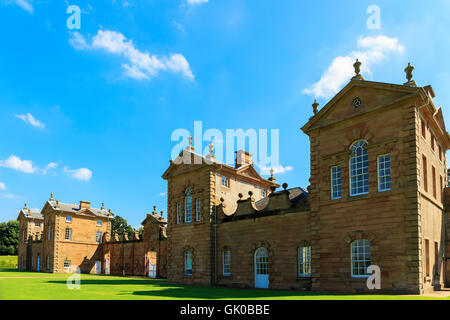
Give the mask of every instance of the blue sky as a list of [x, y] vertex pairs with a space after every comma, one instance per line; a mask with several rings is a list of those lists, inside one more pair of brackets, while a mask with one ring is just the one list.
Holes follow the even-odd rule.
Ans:
[[[138, 226], [155, 204], [159, 210], [166, 210], [166, 182], [160, 177], [168, 166], [172, 148], [171, 133], [178, 128], [193, 130], [194, 120], [202, 120], [204, 129], [280, 129], [280, 172], [276, 174], [277, 182], [286, 182], [291, 186], [307, 186], [309, 177], [309, 140], [299, 129], [312, 114], [311, 105], [315, 97], [322, 107], [334, 92], [343, 87], [353, 72], [351, 64], [356, 56], [363, 62], [362, 73], [367, 80], [400, 83], [406, 82], [403, 70], [409, 61], [415, 66], [414, 78], [420, 86], [431, 84], [437, 95], [435, 102], [443, 108], [445, 118], [449, 118], [450, 89], [450, 42], [448, 38], [450, 1], [440, 1], [439, 6], [421, 1], [409, 1], [407, 6], [398, 1], [325, 1], [149, 0], [62, 1], [36, 0], [0, 0], [0, 31], [2, 42], [0, 55], [0, 221], [15, 219], [24, 202], [31, 208], [41, 208], [52, 191], [61, 202], [91, 201], [93, 206], [100, 207], [102, 201], [117, 214], [123, 216], [134, 226]], [[81, 7], [81, 30], [69, 30], [66, 25], [68, 4]], [[381, 15], [381, 29], [368, 29], [366, 22], [370, 15], [365, 12], [370, 5], [379, 6]]]

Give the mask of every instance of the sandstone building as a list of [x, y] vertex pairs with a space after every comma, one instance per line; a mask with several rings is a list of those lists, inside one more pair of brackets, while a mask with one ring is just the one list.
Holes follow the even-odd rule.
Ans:
[[113, 216], [110, 210], [105, 210], [104, 205], [99, 209], [90, 207], [90, 202], [80, 201], [80, 205], [63, 203], [53, 200], [53, 193], [40, 212], [35, 212], [25, 207], [18, 215], [20, 233], [18, 253], [18, 269], [23, 270], [38, 271], [56, 273], [67, 273], [76, 272], [77, 267], [84, 273], [127, 275], [146, 275], [152, 277], [166, 277], [166, 222], [163, 217], [158, 215], [154, 206], [154, 213], [148, 215], [142, 223], [144, 229], [142, 239], [136, 232], [130, 240], [127, 234], [120, 235], [111, 233], [111, 223]]
[[[409, 64], [406, 70], [408, 82], [402, 85], [367, 81], [359, 74], [359, 61], [355, 65], [355, 75], [346, 86], [319, 111], [317, 102], [313, 103], [313, 115], [301, 129], [310, 139], [310, 185], [307, 190], [282, 186], [284, 190], [276, 192], [276, 181], [262, 179], [250, 165], [232, 167], [204, 158], [196, 164], [171, 164], [162, 177], [168, 181], [168, 248], [167, 275], [170, 282], [188, 284], [217, 285], [341, 292], [370, 292], [366, 285], [368, 266], [377, 265], [381, 272], [381, 292], [422, 293], [442, 287], [445, 283], [450, 246], [445, 246], [449, 238], [446, 232], [447, 216], [444, 205], [450, 202], [446, 185], [446, 152], [450, 145], [450, 137], [446, 130], [441, 109], [435, 106], [433, 100], [435, 95], [431, 86], [419, 87], [411, 80], [412, 68]], [[261, 188], [272, 191], [264, 198], [254, 189]], [[185, 151], [193, 158], [200, 157], [189, 146]]]
[[305, 290], [348, 293], [372, 293], [366, 284], [369, 266], [379, 267], [381, 277], [381, 292], [422, 294], [450, 283], [450, 234], [447, 227], [450, 204], [450, 190], [447, 186], [446, 153], [450, 146], [450, 137], [446, 130], [442, 110], [434, 105], [435, 94], [431, 86], [419, 87], [412, 79], [412, 65], [406, 68], [407, 82], [401, 85], [364, 80], [359, 73], [360, 62], [354, 64], [356, 74], [345, 87], [322, 108], [314, 101], [312, 117], [300, 128], [310, 138], [310, 184], [307, 189], [278, 184], [273, 176], [265, 180], [255, 170], [250, 153], [238, 150], [234, 167], [215, 160], [212, 148], [206, 157], [195, 152], [191, 140], [188, 146], [161, 176], [167, 181], [167, 222], [155, 211], [143, 221], [144, 234], [141, 240], [136, 234], [132, 239], [111, 234], [111, 214], [103, 208], [95, 209], [82, 200], [79, 205], [60, 203], [51, 198], [40, 212], [32, 212], [25, 207], [19, 215], [20, 225], [19, 268], [51, 272], [66, 272], [69, 266], [79, 266], [83, 272], [167, 277], [170, 283]]

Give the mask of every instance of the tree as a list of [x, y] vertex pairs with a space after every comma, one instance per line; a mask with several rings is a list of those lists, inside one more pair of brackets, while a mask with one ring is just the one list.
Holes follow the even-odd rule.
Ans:
[[6, 223], [0, 223], [0, 255], [17, 255], [19, 239], [19, 221], [13, 220]]
[[127, 220], [120, 216], [115, 216], [112, 222], [112, 233], [115, 233], [121, 235], [126, 231], [129, 237], [132, 236], [132, 235], [134, 231], [133, 227], [128, 224], [127, 221]]

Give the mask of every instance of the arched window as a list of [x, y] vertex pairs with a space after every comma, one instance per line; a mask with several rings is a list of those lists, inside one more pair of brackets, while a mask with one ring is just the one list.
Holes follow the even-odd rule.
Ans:
[[192, 275], [192, 252], [190, 251], [186, 251], [185, 254], [185, 275]]
[[192, 192], [191, 188], [188, 188], [185, 193], [185, 223], [190, 223], [192, 219], [192, 197], [191, 192]]
[[351, 145], [350, 149], [352, 153], [349, 166], [350, 168], [349, 172], [350, 184], [350, 195], [352, 196], [364, 194], [367, 194], [369, 190], [368, 158], [367, 150], [364, 148], [367, 146], [367, 142], [364, 140], [358, 140]]
[[352, 277], [368, 277], [369, 275], [367, 272], [367, 267], [371, 265], [370, 248], [370, 241], [363, 239], [359, 240], [356, 240], [351, 243], [351, 273]]

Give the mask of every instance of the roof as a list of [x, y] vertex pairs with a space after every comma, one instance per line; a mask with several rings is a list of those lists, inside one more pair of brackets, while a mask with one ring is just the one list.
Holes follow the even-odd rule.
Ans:
[[185, 152], [189, 153], [191, 156], [191, 163], [193, 160], [193, 164], [200, 164], [204, 166], [211, 165], [215, 166], [218, 168], [223, 169], [249, 179], [257, 180], [265, 184], [270, 185], [274, 185], [278, 187], [279, 185], [269, 180], [262, 177], [261, 176], [254, 167], [253, 164], [245, 164], [241, 166], [236, 168], [227, 164], [220, 162], [213, 158], [206, 157], [193, 151], [192, 149], [187, 148], [181, 151], [179, 155], [175, 160], [171, 160], [169, 168], [163, 173], [162, 178], [167, 179], [170, 173], [178, 164], [182, 164], [182, 160]]
[[19, 217], [22, 212], [24, 216], [24, 217], [29, 219], [33, 219], [44, 220], [44, 217], [40, 212], [36, 211], [32, 211], [29, 209], [22, 209], [19, 215]]
[[112, 218], [112, 217], [108, 211], [104, 209], [90, 208], [80, 209], [80, 206], [76, 204], [58, 203], [58, 209], [56, 206], [56, 202], [54, 201], [47, 201], [48, 204], [55, 210], [60, 210], [66, 212], [78, 213], [81, 211], [86, 210], [90, 212], [96, 216], [106, 218]]
[[[296, 204], [302, 201], [303, 201], [307, 200], [308, 194], [308, 193], [304, 188], [298, 187], [287, 189], [288, 193], [289, 191], [289, 200], [290, 200], [292, 204]], [[261, 210], [265, 208], [268, 204], [271, 196], [280, 194], [281, 193], [285, 191], [283, 190], [279, 191], [278, 191], [271, 195], [260, 200], [255, 202], [255, 206], [257, 210]]]

